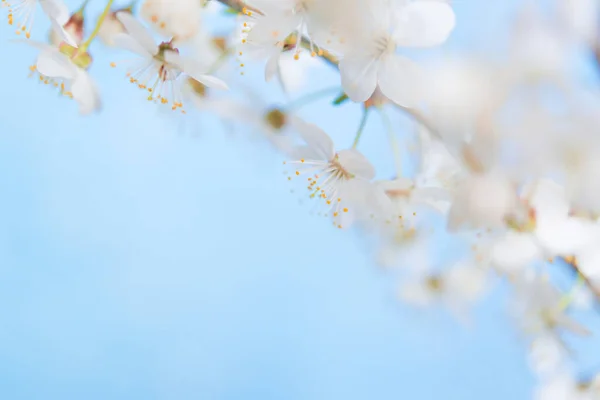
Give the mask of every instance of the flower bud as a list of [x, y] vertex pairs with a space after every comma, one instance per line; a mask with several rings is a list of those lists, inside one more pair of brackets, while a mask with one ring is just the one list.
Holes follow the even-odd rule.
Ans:
[[[79, 45], [83, 42], [84, 37], [84, 20], [83, 9], [85, 5], [72, 15], [69, 19], [63, 26], [64, 29], [68, 35], [74, 39], [75, 43]], [[52, 28], [49, 33], [49, 39], [51, 44], [55, 46], [60, 46], [64, 39]]]
[[119, 12], [126, 12], [131, 13], [131, 8], [127, 8], [125, 9], [117, 10], [109, 13], [102, 24], [98, 33], [98, 36], [102, 42], [105, 46], [112, 47], [115, 45], [114, 38], [118, 35], [126, 32], [124, 25], [117, 19], [116, 14]]

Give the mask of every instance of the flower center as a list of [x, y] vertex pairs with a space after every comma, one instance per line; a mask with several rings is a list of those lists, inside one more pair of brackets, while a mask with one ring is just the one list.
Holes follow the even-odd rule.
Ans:
[[342, 165], [339, 160], [339, 156], [336, 154], [334, 158], [330, 161], [329, 166], [333, 171], [332, 170], [332, 175], [336, 176], [337, 179], [347, 179], [345, 180], [353, 179], [355, 176], [346, 170]]
[[383, 33], [375, 37], [374, 41], [373, 52], [373, 57], [377, 59], [385, 55], [394, 53], [396, 48], [396, 44], [388, 33]]
[[433, 276], [430, 276], [426, 279], [425, 284], [428, 289], [433, 292], [438, 293], [442, 292], [444, 288], [444, 283], [442, 278], [436, 275], [431, 275]]
[[275, 108], [266, 113], [264, 117], [268, 125], [278, 131], [282, 129], [285, 125], [287, 121], [287, 117], [285, 113], [279, 109]]

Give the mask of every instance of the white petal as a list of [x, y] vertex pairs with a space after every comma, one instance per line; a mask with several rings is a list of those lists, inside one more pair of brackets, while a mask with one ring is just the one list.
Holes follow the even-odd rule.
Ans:
[[129, 34], [134, 40], [138, 42], [140, 46], [152, 55], [156, 55], [158, 52], [158, 47], [150, 32], [129, 12], [119, 12], [117, 15], [118, 20], [122, 23]]
[[292, 122], [302, 138], [309, 147], [313, 149], [316, 155], [318, 155], [318, 160], [325, 160], [327, 161], [332, 160], [335, 154], [334, 144], [331, 138], [321, 129], [315, 125], [307, 123], [299, 119], [294, 119]]
[[533, 192], [529, 197], [529, 203], [536, 211], [536, 217], [538, 221], [543, 220], [553, 220], [565, 218], [569, 212], [569, 206], [566, 195], [565, 189], [560, 185], [553, 181], [546, 179], [542, 179], [533, 186]]
[[278, 13], [271, 16], [261, 17], [252, 28], [248, 34], [247, 39], [250, 43], [262, 45], [274, 44], [282, 41], [291, 33], [295, 30], [300, 22], [299, 16], [295, 15], [280, 14]]
[[195, 79], [199, 82], [210, 88], [213, 88], [223, 90], [228, 90], [229, 88], [227, 84], [222, 80], [211, 75], [199, 74], [195, 73], [191, 74], [186, 71], [191, 77]]
[[402, 286], [399, 291], [399, 295], [400, 299], [414, 306], [423, 307], [427, 307], [431, 305], [436, 299], [433, 293], [427, 289], [423, 283], [419, 282], [408, 282]]
[[130, 35], [125, 33], [118, 33], [113, 38], [113, 43], [115, 47], [123, 49], [139, 55], [145, 59], [149, 60], [153, 58], [153, 54], [149, 52], [136, 40]]
[[600, 285], [600, 264], [600, 242], [596, 246], [591, 246], [583, 251], [578, 252], [577, 256], [577, 260], [580, 270], [584, 274], [593, 281], [596, 281], [600, 288]]
[[374, 92], [377, 85], [377, 81], [378, 63], [375, 59], [368, 55], [361, 54], [359, 55], [350, 55], [345, 57], [339, 62], [339, 67], [343, 89], [350, 99], [356, 102], [364, 102], [368, 100]]
[[399, 46], [408, 47], [422, 47], [439, 45], [446, 41], [456, 24], [455, 15], [451, 7], [445, 2], [433, 0], [419, 0], [421, 1], [410, 2], [406, 7], [402, 8], [395, 33], [395, 41]]
[[565, 359], [564, 351], [560, 342], [553, 335], [546, 335], [535, 339], [532, 344], [529, 354], [529, 361], [532, 368], [535, 372], [541, 375], [547, 375], [557, 371]]
[[163, 54], [167, 62], [175, 65], [184, 72], [199, 82], [210, 88], [215, 88], [224, 90], [228, 90], [227, 84], [221, 80], [213, 76], [204, 73], [202, 66], [198, 63], [191, 59], [180, 56], [178, 53], [171, 51], [167, 51]]
[[88, 73], [83, 70], [79, 70], [75, 79], [71, 87], [71, 91], [75, 100], [79, 103], [81, 114], [88, 114], [100, 108], [100, 98], [96, 86]]
[[494, 244], [491, 251], [492, 263], [503, 272], [511, 274], [521, 271], [531, 263], [541, 256], [541, 252], [539, 247], [531, 234], [514, 232], [507, 232], [505, 236]]
[[592, 222], [577, 218], [566, 218], [558, 220], [538, 220], [535, 233], [541, 244], [553, 255], [571, 255], [589, 246], [599, 242], [600, 235], [598, 231], [598, 226]]
[[[313, 147], [307, 146], [293, 146], [288, 153], [290, 160], [321, 160], [322, 158], [321, 154], [316, 151]], [[323, 161], [323, 165], [325, 165], [326, 161]]]
[[60, 26], [62, 26], [67, 23], [70, 17], [69, 10], [65, 3], [61, 0], [39, 0], [39, 3], [44, 12], [51, 20], [55, 20]]
[[74, 79], [78, 68], [64, 55], [54, 49], [46, 49], [40, 53], [37, 59], [36, 66], [39, 73], [45, 76], [55, 78], [61, 78], [69, 80]]
[[338, 159], [341, 166], [351, 174], [355, 175], [355, 177], [370, 180], [375, 177], [375, 168], [367, 158], [361, 153], [354, 149], [349, 149], [347, 150], [342, 150], [338, 152]]
[[268, 60], [265, 67], [265, 81], [268, 82], [277, 74], [279, 67], [280, 56], [281, 54], [279, 50], [277, 50]]
[[417, 64], [407, 58], [394, 55], [390, 55], [382, 60], [379, 67], [378, 76], [379, 87], [382, 93], [391, 100], [401, 106], [406, 107], [413, 107], [420, 101], [423, 95], [423, 78], [422, 73]]

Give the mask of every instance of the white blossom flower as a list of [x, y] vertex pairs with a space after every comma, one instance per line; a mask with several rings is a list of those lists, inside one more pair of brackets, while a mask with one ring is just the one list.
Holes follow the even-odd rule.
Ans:
[[355, 3], [347, 0], [254, 0], [248, 3], [261, 10], [260, 14], [247, 11], [247, 17], [242, 19], [242, 41], [243, 47], [240, 51], [253, 54], [257, 57], [267, 59], [265, 70], [265, 79], [268, 81], [281, 72], [280, 67], [280, 58], [283, 51], [293, 51], [293, 59], [299, 60], [302, 47], [302, 37], [308, 41], [311, 56], [323, 55], [323, 50], [316, 43], [315, 37], [325, 37], [324, 32], [329, 32], [338, 10], [351, 9]]
[[74, 99], [79, 103], [79, 109], [81, 114], [88, 114], [97, 110], [101, 107], [101, 103], [99, 93], [95, 83], [83, 67], [85, 63], [89, 63], [89, 57], [85, 54], [72, 58], [68, 56], [55, 47], [42, 43], [31, 41], [24, 42], [40, 49], [36, 64], [31, 70], [39, 73], [40, 80], [46, 84], [51, 85], [59, 89], [61, 94]]
[[548, 379], [546, 379], [536, 389], [534, 395], [534, 400], [598, 400], [600, 397], [600, 387], [596, 386], [596, 382], [580, 382], [568, 371], [566, 370]]
[[471, 228], [499, 228], [505, 226], [505, 219], [515, 208], [517, 204], [517, 197], [512, 182], [500, 173], [488, 173], [486, 174], [473, 174], [467, 178], [457, 187], [448, 218], [448, 225], [450, 229], [455, 230], [462, 226], [467, 226]]
[[421, 100], [424, 82], [420, 68], [410, 59], [396, 54], [397, 47], [425, 47], [438, 45], [445, 41], [456, 24], [454, 14], [449, 4], [438, 1], [421, 0], [407, 3], [396, 9], [386, 1], [376, 2], [366, 9], [364, 20], [366, 26], [358, 28], [354, 37], [344, 45], [342, 60], [339, 65], [343, 88], [350, 98], [356, 102], [363, 102], [369, 99], [378, 86], [386, 97], [402, 106], [414, 106]]
[[565, 369], [567, 357], [566, 352], [561, 342], [551, 335], [543, 335], [533, 339], [528, 355], [529, 363], [533, 371], [540, 377], [549, 377]]
[[512, 299], [512, 307], [514, 314], [525, 333], [536, 336], [550, 336], [561, 342], [559, 334], [565, 331], [582, 336], [589, 336], [589, 330], [566, 314], [569, 307], [563, 303], [562, 294], [551, 283], [546, 275], [541, 275], [532, 271], [515, 282], [515, 294]]
[[586, 219], [570, 215], [570, 209], [564, 188], [550, 180], [543, 179], [533, 184], [527, 189], [524, 197], [526, 208], [524, 217], [509, 218], [509, 224], [513, 230], [500, 237], [493, 247], [492, 254], [493, 264], [504, 272], [513, 273], [527, 266], [538, 259], [551, 259], [556, 256], [567, 256], [581, 254], [587, 263], [592, 263], [595, 256], [595, 250], [600, 242], [600, 226]]
[[[114, 39], [117, 46], [130, 51], [141, 57], [140, 61], [131, 68], [127, 75], [132, 83], [148, 93], [148, 100], [170, 105], [173, 110], [183, 109], [181, 85], [185, 81], [180, 77], [188, 76], [208, 87], [227, 89], [227, 85], [219, 79], [207, 74], [200, 64], [192, 59], [181, 56], [178, 49], [173, 46], [172, 42], [163, 42], [157, 46], [149, 31], [128, 12], [121, 12], [117, 14], [119, 21], [125, 26], [127, 33], [117, 35]], [[114, 68], [116, 63], [111, 63]]]
[[296, 119], [293, 124], [306, 145], [293, 147], [290, 154], [291, 161], [284, 163], [294, 169], [293, 174], [287, 178], [291, 181], [296, 177], [304, 182], [308, 190], [310, 198], [320, 202], [321, 209], [325, 209], [324, 214], [332, 217], [334, 225], [340, 228], [348, 228], [356, 218], [364, 218], [372, 212], [382, 207], [386, 207], [388, 200], [384, 193], [371, 183], [375, 175], [375, 170], [371, 163], [361, 153], [354, 149], [335, 151], [333, 142], [327, 134], [316, 126]]
[[431, 271], [427, 268], [416, 270], [401, 284], [399, 291], [400, 299], [416, 307], [426, 308], [436, 304], [447, 306], [454, 315], [462, 321], [467, 323], [466, 309], [477, 301], [485, 294], [487, 275], [484, 270], [468, 263], [460, 263], [441, 271]]
[[124, 9], [115, 11], [108, 13], [103, 22], [98, 33], [99, 38], [105, 46], [111, 47], [115, 46], [115, 39], [118, 35], [126, 33], [125, 27], [117, 17], [117, 13], [121, 12], [125, 13], [127, 12], [131, 13], [130, 9]]

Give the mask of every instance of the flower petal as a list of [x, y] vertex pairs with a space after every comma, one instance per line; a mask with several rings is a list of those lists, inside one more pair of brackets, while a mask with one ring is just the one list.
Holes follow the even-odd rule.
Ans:
[[338, 156], [338, 160], [343, 169], [358, 178], [369, 180], [373, 179], [375, 176], [375, 168], [363, 154], [354, 149], [340, 150], [337, 155]]
[[156, 55], [158, 52], [158, 47], [149, 30], [143, 25], [129, 12], [118, 12], [117, 15], [118, 20], [122, 23], [129, 34], [142, 48], [152, 55]]
[[456, 25], [456, 20], [455, 15], [450, 5], [442, 1], [430, 0], [421, 0], [419, 1], [411, 2], [402, 8], [398, 16], [400, 23], [398, 23], [394, 36], [396, 42], [399, 46], [406, 47], [422, 47], [435, 46], [444, 43]]
[[88, 114], [99, 109], [101, 104], [97, 88], [95, 84], [87, 72], [83, 70], [79, 70], [75, 79], [71, 87], [71, 91], [74, 99], [78, 102], [81, 114]]
[[205, 74], [200, 64], [191, 59], [180, 56], [178, 53], [171, 51], [165, 51], [164, 57], [167, 62], [175, 65], [184, 72], [199, 82], [210, 88], [215, 88], [224, 90], [228, 90], [227, 84], [221, 80], [211, 75]]
[[113, 36], [113, 43], [115, 47], [123, 49], [139, 55], [145, 59], [152, 59], [153, 54], [149, 52], [136, 40], [130, 35], [125, 33], [119, 33]]
[[73, 64], [70, 61], [66, 56], [54, 49], [46, 49], [41, 52], [37, 58], [36, 67], [39, 73], [45, 76], [53, 78], [60, 78], [70, 80], [75, 78], [77, 71], [77, 67]]
[[600, 226], [592, 222], [574, 217], [554, 220], [538, 220], [535, 232], [538, 239], [545, 248], [554, 255], [571, 255], [588, 247], [595, 244], [600, 243]]
[[315, 155], [317, 155], [319, 160], [325, 160], [327, 161], [332, 160], [335, 155], [334, 144], [331, 138], [321, 129], [315, 125], [307, 123], [299, 119], [294, 119], [292, 123], [299, 133], [302, 138], [308, 146], [314, 150]]
[[491, 251], [492, 263], [503, 272], [511, 274], [521, 271], [537, 258], [541, 256], [541, 252], [539, 247], [531, 234], [514, 232], [510, 231], [501, 239], [494, 244]]
[[265, 67], [265, 81], [268, 82], [278, 73], [280, 57], [281, 53], [277, 48], [275, 52], [269, 57]]
[[379, 65], [378, 78], [379, 87], [382, 93], [391, 100], [401, 106], [406, 107], [413, 107], [419, 102], [423, 94], [423, 89], [421, 85], [423, 81], [422, 73], [417, 64], [407, 58], [394, 55], [390, 55], [382, 60]]
[[377, 83], [378, 62], [373, 57], [366, 54], [361, 54], [353, 55], [351, 54], [344, 57], [339, 63], [339, 67], [343, 89], [350, 99], [356, 102], [365, 102], [371, 97], [375, 90]]
[[65, 3], [61, 0], [39, 0], [39, 3], [44, 12], [51, 20], [55, 20], [61, 27], [69, 21], [70, 17], [70, 13], [68, 8]]

